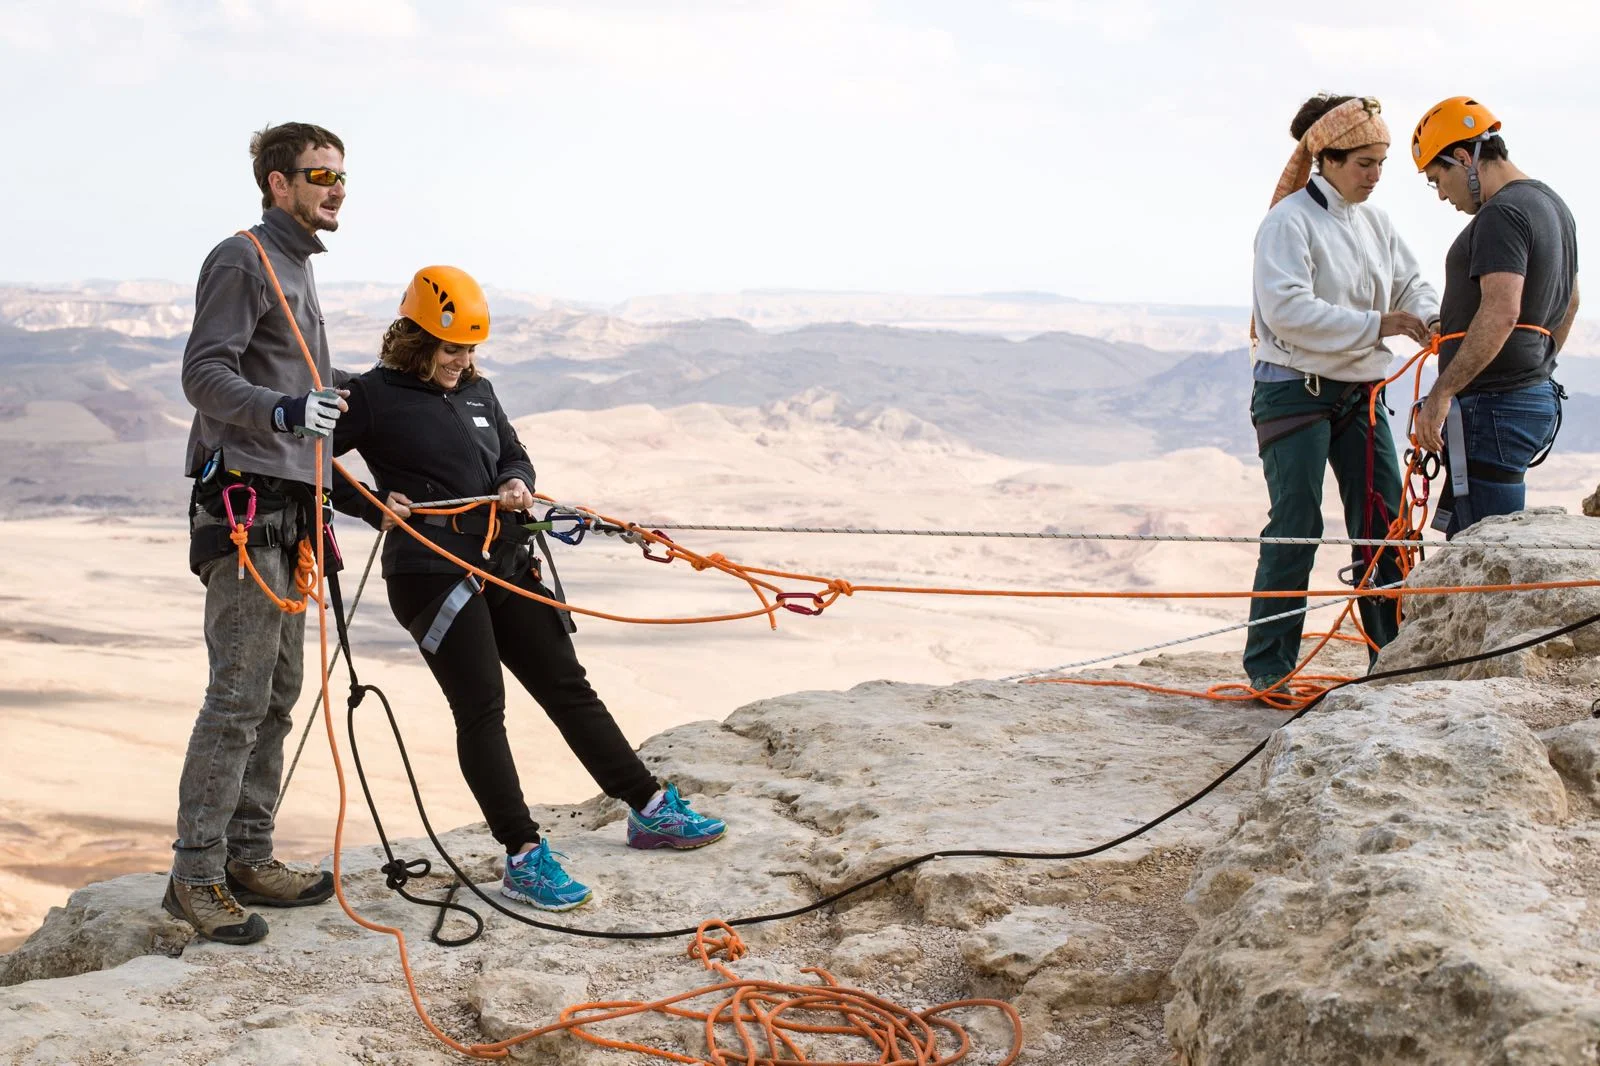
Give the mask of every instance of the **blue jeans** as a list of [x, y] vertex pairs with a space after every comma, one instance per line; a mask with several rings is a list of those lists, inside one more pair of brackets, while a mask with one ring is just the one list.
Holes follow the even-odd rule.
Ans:
[[[272, 842], [285, 739], [291, 728], [291, 712], [301, 690], [305, 615], [284, 613], [264, 595], [248, 573], [239, 581], [236, 553], [205, 563], [199, 573], [206, 590], [204, 624], [210, 667], [209, 684], [190, 739], [180, 781], [173, 878], [187, 885], [221, 884], [228, 858], [259, 866], [273, 857]], [[250, 557], [264, 580], [281, 598], [292, 595], [295, 563], [279, 547], [251, 547]], [[293, 509], [257, 514], [255, 525], [274, 526], [292, 543], [298, 520]], [[221, 524], [202, 509], [191, 519], [196, 525]]]
[[[1474, 522], [1488, 516], [1510, 514], [1523, 509], [1527, 495], [1523, 478], [1530, 462], [1552, 441], [1557, 428], [1559, 407], [1558, 386], [1549, 380], [1518, 390], [1469, 394], [1459, 397], [1469, 470], [1469, 498], [1471, 517]], [[1452, 538], [1462, 527], [1458, 508], [1445, 533]]]

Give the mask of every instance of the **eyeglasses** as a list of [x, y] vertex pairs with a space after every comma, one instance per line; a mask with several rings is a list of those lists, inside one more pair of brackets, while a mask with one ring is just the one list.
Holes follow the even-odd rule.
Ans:
[[309, 184], [326, 187], [330, 187], [340, 183], [347, 183], [347, 172], [321, 167], [295, 168], [285, 172], [287, 175], [304, 174]]

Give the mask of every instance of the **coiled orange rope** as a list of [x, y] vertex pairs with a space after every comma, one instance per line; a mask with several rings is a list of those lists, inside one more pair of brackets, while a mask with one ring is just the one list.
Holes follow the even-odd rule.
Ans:
[[[817, 1066], [946, 1066], [961, 1062], [973, 1048], [970, 1036], [961, 1026], [943, 1015], [966, 1007], [1000, 1010], [1011, 1023], [1012, 1039], [1006, 1054], [995, 1066], [1014, 1064], [1022, 1049], [1022, 1023], [1016, 1008], [1000, 1000], [974, 999], [949, 1002], [915, 1012], [856, 988], [841, 985], [833, 975], [821, 968], [804, 968], [821, 983], [812, 986], [741, 978], [717, 957], [733, 962], [747, 953], [743, 941], [731, 927], [715, 919], [701, 924], [686, 953], [722, 978], [720, 982], [654, 1001], [599, 1001], [566, 1007], [555, 1023], [494, 1044], [474, 1046], [474, 1053], [501, 1053], [541, 1036], [565, 1030], [594, 1045], [697, 1066], [779, 1066], [784, 1063], [811, 1063]], [[604, 1037], [589, 1031], [588, 1026], [646, 1013], [656, 1013], [701, 1023], [706, 1045], [705, 1057], [692, 1056], [658, 1046]], [[796, 1036], [850, 1037], [870, 1045], [872, 1058], [816, 1060], [807, 1055]], [[710, 996], [720, 997], [707, 1007], [696, 1009], [685, 1005]], [[730, 1030], [737, 1046], [725, 1049], [721, 1039]]]

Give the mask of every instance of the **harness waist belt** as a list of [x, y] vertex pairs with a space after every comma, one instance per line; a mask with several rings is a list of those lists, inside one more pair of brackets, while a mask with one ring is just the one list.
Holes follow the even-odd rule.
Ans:
[[[448, 529], [460, 534], [482, 538], [488, 532], [488, 518], [486, 514], [476, 511], [461, 514], [443, 515], [431, 514], [414, 516], [424, 524]], [[514, 522], [502, 522], [499, 527], [501, 537], [516, 532], [518, 528]]]
[[[205, 564], [215, 559], [235, 554], [236, 548], [231, 539], [231, 531], [227, 526], [207, 524], [192, 529], [190, 534], [189, 561], [191, 572], [197, 575]], [[279, 528], [273, 524], [254, 524], [246, 532], [246, 548], [264, 547], [285, 549], [287, 553], [292, 544], [281, 536]]]
[[[1360, 404], [1351, 400], [1364, 387], [1365, 383], [1347, 383], [1331, 406], [1317, 410], [1281, 416], [1265, 420], [1254, 425], [1258, 441], [1258, 449], [1264, 451], [1268, 446], [1324, 421], [1332, 423], [1332, 435], [1336, 438], [1346, 431], [1359, 413]], [[1349, 408], [1340, 413], [1348, 402]]]

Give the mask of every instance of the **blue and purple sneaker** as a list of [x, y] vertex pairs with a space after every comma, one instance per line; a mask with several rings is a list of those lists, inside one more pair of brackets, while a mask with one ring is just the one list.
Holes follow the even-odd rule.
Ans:
[[713, 843], [726, 833], [724, 821], [695, 812], [681, 796], [675, 785], [668, 784], [662, 799], [650, 815], [630, 810], [627, 822], [627, 843], [629, 847], [641, 849], [669, 848], [680, 849], [693, 849]]
[[501, 893], [507, 897], [547, 911], [566, 911], [582, 905], [592, 898], [592, 890], [568, 876], [557, 858], [566, 858], [550, 850], [547, 840], [542, 840], [534, 850], [507, 858]]

